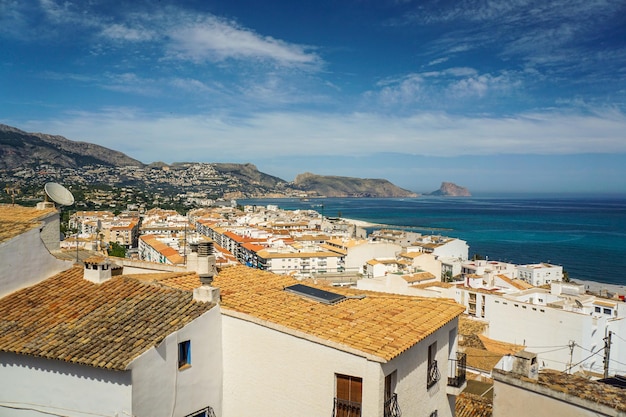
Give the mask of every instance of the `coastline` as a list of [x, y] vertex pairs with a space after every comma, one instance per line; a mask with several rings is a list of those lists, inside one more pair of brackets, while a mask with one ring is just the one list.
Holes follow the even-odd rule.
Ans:
[[626, 295], [626, 286], [617, 284], [608, 284], [606, 283], [587, 280], [571, 279], [569, 283], [584, 285], [586, 291], [594, 294], [599, 295], [604, 292], [620, 295]]
[[[626, 295], [626, 285], [612, 284], [602, 282], [572, 278], [569, 282], [573, 284], [584, 285], [586, 291], [598, 295], [605, 293], [621, 295]], [[398, 226], [388, 225], [341, 217], [342, 220], [360, 227], [369, 228], [374, 227], [378, 227], [382, 228], [387, 227], [393, 228]]]
[[385, 225], [377, 223], [368, 222], [366, 221], [358, 220], [342, 217], [340, 217], [340, 219], [347, 222], [355, 225], [359, 227], [366, 227], [364, 228], [373, 227], [384, 227]]

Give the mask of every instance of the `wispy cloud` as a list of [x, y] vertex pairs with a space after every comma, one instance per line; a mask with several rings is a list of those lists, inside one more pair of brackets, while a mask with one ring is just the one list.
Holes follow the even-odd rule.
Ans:
[[153, 30], [140, 27], [129, 27], [126, 25], [117, 23], [104, 26], [101, 32], [101, 36], [114, 40], [133, 42], [140, 42], [149, 41], [157, 38], [157, 33]]
[[312, 66], [320, 63], [320, 59], [315, 53], [309, 52], [310, 47], [293, 44], [267, 36], [262, 36], [249, 29], [241, 27], [234, 22], [218, 18], [214, 16], [208, 16], [201, 21], [181, 28], [172, 29], [170, 33], [171, 42], [168, 47], [171, 56], [194, 61], [221, 61], [229, 59], [261, 61], [269, 61], [282, 66]]
[[519, 75], [504, 71], [497, 74], [480, 74], [476, 69], [465, 67], [453, 67], [443, 70], [409, 74], [402, 77], [384, 80], [378, 83], [379, 90], [371, 90], [364, 95], [365, 99], [377, 101], [384, 106], [395, 108], [406, 106], [418, 105], [422, 108], [439, 109], [453, 108], [462, 104], [459, 100], [475, 100], [507, 94], [520, 88], [524, 84]]
[[[372, 113], [330, 114], [301, 114], [282, 112], [257, 113], [245, 118], [234, 118], [226, 114], [201, 114], [186, 116], [163, 116], [146, 114], [136, 109], [120, 109], [110, 108], [97, 113], [75, 113], [54, 121], [30, 122], [24, 127], [34, 131], [42, 130], [62, 134], [75, 140], [93, 141], [127, 153], [145, 162], [165, 159], [169, 162], [186, 160], [207, 161], [223, 160], [248, 161], [264, 156], [285, 157], [346, 154], [361, 155], [385, 152], [411, 153], [436, 156], [519, 154], [545, 154], [626, 153], [626, 147], [622, 134], [626, 129], [626, 115], [615, 109], [598, 109], [593, 113], [566, 113], [555, 111], [533, 112], [507, 117], [457, 117], [444, 113], [422, 112], [403, 117], [386, 116]], [[171, 141], [184, 133], [184, 140]]]
[[[20, 21], [24, 27], [26, 22], [34, 23], [33, 16], [40, 15], [45, 19], [46, 30], [61, 32], [68, 37], [79, 36], [87, 41], [100, 42], [108, 41], [113, 42], [138, 43], [153, 42], [162, 49], [162, 57], [198, 62], [220, 62], [228, 60], [245, 61], [254, 63], [265, 62], [271, 63], [275, 67], [299, 68], [309, 70], [317, 70], [323, 62], [313, 46], [297, 44], [258, 33], [233, 21], [207, 13], [193, 13], [187, 10], [173, 6], [164, 6], [151, 13], [128, 10], [115, 16], [102, 14], [95, 8], [90, 8], [90, 3], [49, 0], [40, 0], [35, 4], [27, 1], [28, 7], [23, 6], [20, 2], [8, 0], [5, 13], [11, 15], [16, 21], [9, 26], [17, 28]], [[99, 50], [106, 50], [103, 46], [99, 44]], [[9, 24], [9, 18], [1, 18]], [[10, 29], [4, 28], [5, 34]]]

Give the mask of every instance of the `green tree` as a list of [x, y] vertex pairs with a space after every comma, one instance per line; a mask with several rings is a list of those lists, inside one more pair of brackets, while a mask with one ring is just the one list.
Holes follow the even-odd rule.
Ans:
[[126, 248], [116, 242], [109, 242], [108, 255], [123, 258], [127, 257], [126, 256]]

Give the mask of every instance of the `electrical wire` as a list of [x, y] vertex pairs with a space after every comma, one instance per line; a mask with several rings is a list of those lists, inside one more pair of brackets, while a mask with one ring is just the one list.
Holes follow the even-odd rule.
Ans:
[[591, 355], [577, 363], [570, 366], [568, 368], [566, 371], [568, 372], [573, 368], [577, 366], [586, 361], [592, 357], [602, 352], [600, 351], [596, 352], [591, 354]]
[[[79, 413], [83, 415], [89, 415], [103, 417], [111, 417], [110, 415], [78, 410], [72, 409], [68, 409], [59, 407], [47, 406], [39, 404], [33, 403], [13, 402], [9, 401], [5, 401], [0, 403], [0, 408], [5, 408], [18, 410], [31, 411], [37, 412], [43, 414], [50, 415], [58, 417], [71, 417], [77, 415], [74, 413]], [[72, 414], [59, 414], [58, 412], [48, 411], [40, 409], [33, 407], [39, 407], [56, 408], [56, 409], [70, 412]]]

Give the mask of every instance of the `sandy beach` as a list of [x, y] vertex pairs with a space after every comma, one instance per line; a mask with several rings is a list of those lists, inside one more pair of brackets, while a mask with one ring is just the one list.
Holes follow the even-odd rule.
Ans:
[[357, 220], [346, 218], [341, 217], [341, 221], [342, 220], [355, 225], [359, 227], [382, 227], [385, 226], [377, 223], [373, 223], [359, 220]]
[[569, 282], [585, 285], [586, 290], [594, 294], [599, 294], [605, 290], [609, 296], [615, 294], [622, 295], [626, 295], [626, 286], [622, 285], [613, 284], [609, 284], [586, 280], [573, 279]]

